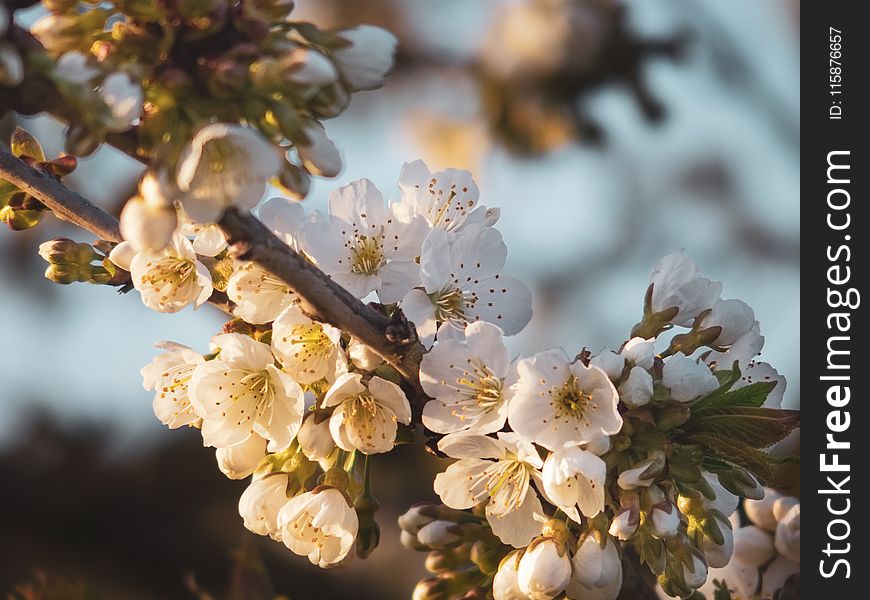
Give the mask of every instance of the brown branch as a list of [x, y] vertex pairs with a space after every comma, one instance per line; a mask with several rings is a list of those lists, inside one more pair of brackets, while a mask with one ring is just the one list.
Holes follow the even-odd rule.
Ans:
[[[253, 216], [230, 209], [219, 223], [238, 259], [254, 262], [285, 282], [290, 289], [299, 296], [302, 310], [311, 317], [339, 328], [360, 340], [381, 356], [400, 373], [408, 385], [415, 416], [419, 417], [427, 398], [419, 383], [418, 371], [424, 348], [417, 339], [413, 325], [401, 318], [392, 319], [364, 304], [284, 243]], [[13, 155], [7, 149], [0, 147], [0, 175], [42, 202], [59, 217], [109, 241], [118, 242], [122, 240], [117, 219], [52, 177], [33, 168]], [[228, 313], [228, 302], [224, 294], [216, 292], [209, 301]]]

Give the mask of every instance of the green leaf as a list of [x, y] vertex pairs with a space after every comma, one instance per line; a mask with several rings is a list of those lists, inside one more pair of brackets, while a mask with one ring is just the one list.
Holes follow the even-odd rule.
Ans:
[[[766, 448], [782, 440], [800, 425], [800, 411], [794, 411], [770, 408], [761, 408], [750, 406], [738, 406], [733, 408], [724, 408], [708, 409], [699, 414], [693, 415], [683, 428], [684, 432], [689, 434], [704, 433], [711, 433], [758, 448]], [[756, 385], [767, 385], [764, 383]]]
[[718, 390], [709, 395], [698, 400], [692, 406], [693, 413], [697, 414], [712, 409], [736, 407], [752, 407], [757, 408], [762, 406], [770, 393], [777, 384], [774, 380], [773, 381], [757, 382], [738, 389], [719, 394]]
[[750, 472], [763, 483], [770, 482], [773, 478], [773, 467], [777, 461], [765, 452], [743, 442], [712, 433], [698, 433], [689, 436], [690, 441], [703, 447], [710, 453], [715, 456], [744, 468]]

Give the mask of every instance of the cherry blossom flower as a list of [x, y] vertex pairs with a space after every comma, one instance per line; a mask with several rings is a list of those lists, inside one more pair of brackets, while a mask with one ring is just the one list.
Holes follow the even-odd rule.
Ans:
[[338, 32], [341, 37], [350, 44], [333, 52], [333, 57], [343, 80], [353, 90], [372, 90], [381, 86], [387, 74], [392, 67], [397, 41], [393, 34], [383, 29], [369, 25], [362, 25]]
[[199, 417], [190, 401], [189, 384], [194, 369], [205, 361], [201, 355], [187, 346], [170, 342], [160, 342], [155, 346], [167, 351], [156, 357], [141, 370], [144, 389], [155, 392], [153, 407], [156, 417], [165, 425], [172, 429], [198, 422]]
[[628, 376], [625, 381], [621, 383], [618, 389], [620, 400], [628, 406], [632, 408], [642, 407], [648, 404], [653, 394], [654, 388], [653, 379], [650, 373], [640, 366], [635, 366], [630, 371]]
[[712, 307], [721, 294], [722, 284], [702, 277], [698, 265], [685, 255], [685, 251], [679, 250], [663, 257], [654, 266], [650, 280], [653, 287], [651, 308], [654, 314], [676, 306], [680, 310], [671, 322], [687, 328], [702, 311]]
[[263, 196], [269, 179], [277, 174], [282, 164], [282, 159], [272, 144], [253, 129], [228, 123], [213, 123], [200, 129], [183, 152], [177, 170], [176, 183], [183, 195], [182, 202], [185, 212], [196, 221], [204, 223], [217, 221], [226, 208], [233, 207], [246, 211], [253, 209]]
[[124, 239], [130, 242], [137, 251], [159, 251], [166, 247], [170, 242], [177, 226], [177, 214], [175, 208], [160, 202], [153, 202], [141, 196], [134, 196], [126, 202], [120, 216], [120, 231]]
[[119, 266], [130, 271], [133, 285], [140, 292], [143, 303], [156, 312], [178, 312], [190, 303], [197, 307], [206, 302], [213, 292], [211, 276], [203, 264], [199, 262], [190, 242], [179, 233], [175, 233], [166, 248], [159, 251], [149, 251], [135, 252], [130, 242], [123, 242], [114, 248], [110, 254], [110, 260]]
[[528, 547], [519, 562], [517, 573], [518, 587], [531, 600], [551, 600], [563, 592], [571, 582], [572, 570], [572, 564], [566, 548], [553, 538], [544, 537], [536, 540]]
[[420, 268], [416, 261], [426, 232], [426, 225], [422, 218], [416, 217], [405, 219], [399, 217], [393, 205], [386, 207], [380, 192], [369, 180], [361, 179], [334, 191], [329, 198], [330, 222], [316, 222], [308, 224], [305, 231], [306, 247], [320, 268], [359, 299], [376, 290], [380, 299], [384, 304], [397, 302], [420, 281]]
[[707, 365], [696, 361], [682, 354], [676, 354], [665, 360], [663, 371], [662, 384], [671, 391], [671, 398], [679, 402], [689, 402], [703, 395], [713, 391], [719, 387], [719, 383], [715, 376]]
[[278, 472], [255, 478], [242, 494], [239, 501], [239, 514], [243, 519], [244, 525], [248, 530], [261, 535], [267, 535], [277, 541], [281, 541], [281, 529], [278, 524], [279, 512], [288, 502], [287, 491], [289, 480], [288, 474]]
[[289, 500], [278, 513], [278, 525], [281, 535], [281, 539], [290, 550], [299, 555], [308, 557], [311, 563], [323, 568], [334, 566], [343, 560], [352, 548], [358, 531], [359, 525], [357, 514], [347, 501], [340, 490], [333, 488], [318, 488], [313, 491], [304, 493]]
[[398, 385], [375, 376], [370, 379], [367, 384], [363, 382], [363, 375], [356, 373], [345, 373], [338, 378], [326, 394], [323, 403], [324, 407], [336, 407], [330, 419], [330, 430], [337, 446], [346, 451], [358, 450], [365, 454], [389, 452], [394, 445], [399, 423], [408, 424], [411, 418], [411, 410], [407, 398]]
[[469, 433], [453, 433], [441, 439], [438, 446], [441, 451], [458, 460], [435, 477], [434, 488], [444, 504], [452, 508], [466, 509], [486, 501], [485, 514], [494, 534], [504, 543], [517, 547], [526, 546], [541, 530], [541, 521], [544, 517], [540, 500], [530, 482], [534, 480], [540, 484], [541, 459], [533, 445], [514, 433], [499, 432], [495, 438]]
[[244, 335], [230, 333], [215, 336], [212, 343], [221, 351], [218, 358], [198, 366], [190, 382], [190, 394], [194, 405], [203, 418], [202, 434], [205, 446], [228, 447], [244, 442], [252, 435], [257, 434], [269, 440], [269, 451], [285, 449], [293, 440], [301, 424], [304, 407], [304, 395], [299, 385], [288, 375], [276, 367], [269, 346]]
[[338, 361], [342, 360], [340, 344], [341, 331], [335, 327], [309, 319], [296, 304], [291, 304], [276, 318], [273, 324], [271, 345], [275, 355], [285, 371], [301, 384], [309, 384], [325, 377], [336, 370]]
[[453, 235], [439, 229], [432, 230], [422, 247], [421, 266], [422, 289], [411, 290], [400, 305], [408, 319], [415, 323], [418, 334], [424, 345], [430, 346], [440, 324], [439, 340], [446, 336], [459, 336], [469, 322], [486, 321], [498, 325], [505, 335], [514, 335], [525, 327], [532, 315], [531, 294], [522, 282], [501, 274], [506, 258], [507, 250], [500, 233], [495, 229], [476, 224], [464, 228], [460, 233]]
[[551, 349], [521, 360], [517, 363], [518, 379], [509, 407], [509, 422], [514, 430], [525, 438], [552, 450], [591, 442], [602, 436], [608, 436], [616, 433], [622, 428], [622, 418], [617, 410], [618, 399], [617, 392], [607, 375], [599, 368], [585, 365], [579, 361], [572, 363], [563, 349]]
[[712, 327], [721, 327], [721, 334], [709, 345], [722, 346], [729, 346], [735, 343], [753, 328], [755, 321], [754, 311], [743, 301], [736, 299], [729, 299], [725, 300], [719, 299], [713, 305], [710, 312], [701, 322], [700, 327], [704, 329]]
[[548, 456], [543, 465], [543, 484], [546, 497], [576, 522], [581, 523], [581, 515], [592, 518], [604, 509], [606, 468], [604, 461], [593, 453], [576, 446], [572, 446], [554, 451]]
[[505, 382], [510, 373], [511, 364], [507, 349], [503, 342], [501, 330], [496, 326], [486, 322], [479, 321], [466, 326], [463, 341], [450, 339], [438, 342], [432, 350], [423, 357], [420, 372], [420, 381], [425, 392], [433, 399], [424, 406], [422, 418], [424, 425], [432, 431], [445, 434], [465, 430], [483, 434], [496, 432], [503, 427], [507, 418], [509, 382]]
[[430, 227], [442, 229], [446, 231], [459, 231], [463, 226], [472, 224], [492, 225], [498, 220], [498, 211], [490, 211], [479, 203], [479, 190], [469, 171], [449, 169], [432, 174], [422, 159], [409, 163], [404, 163], [400, 173], [399, 186], [402, 193], [400, 206], [402, 211], [410, 215], [419, 215], [425, 218]]
[[297, 152], [303, 167], [311, 174], [323, 177], [335, 177], [340, 173], [342, 165], [341, 156], [335, 144], [327, 135], [324, 126], [316, 121], [311, 121], [305, 128], [304, 132], [308, 143], [297, 143]]
[[327, 458], [335, 447], [335, 443], [332, 437], [329, 427], [329, 419], [324, 419], [319, 422], [317, 413], [310, 413], [304, 420], [297, 436], [300, 448], [303, 453], [309, 460], [316, 461]]

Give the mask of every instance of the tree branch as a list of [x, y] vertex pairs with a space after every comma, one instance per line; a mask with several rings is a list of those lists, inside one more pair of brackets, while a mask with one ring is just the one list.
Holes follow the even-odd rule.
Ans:
[[[229, 209], [219, 224], [230, 242], [233, 255], [240, 259], [254, 262], [280, 279], [299, 297], [302, 310], [310, 317], [341, 329], [366, 344], [399, 372], [410, 388], [410, 399], [417, 421], [427, 398], [420, 385], [418, 373], [421, 358], [425, 350], [418, 340], [413, 324], [406, 321], [399, 310], [395, 318], [389, 318], [374, 308], [365, 305], [278, 238], [253, 216]], [[0, 175], [42, 202], [59, 217], [109, 241], [122, 242], [117, 219], [52, 177], [30, 166], [0, 146]], [[228, 302], [224, 294], [217, 291], [210, 301], [228, 313]]]

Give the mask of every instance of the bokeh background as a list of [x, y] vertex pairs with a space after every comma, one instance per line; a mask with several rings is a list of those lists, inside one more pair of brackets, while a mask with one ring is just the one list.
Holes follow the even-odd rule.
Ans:
[[[403, 162], [423, 157], [433, 169], [451, 166], [474, 170], [485, 204], [503, 209], [499, 226], [509, 247], [507, 271], [529, 283], [535, 298], [535, 315], [528, 329], [510, 341], [516, 354], [562, 345], [571, 352], [619, 344], [639, 317], [650, 268], [659, 256], [682, 247], [701, 264], [706, 276], [725, 282], [724, 296], [741, 298], [753, 306], [767, 341], [763, 355], [789, 379], [784, 405], [799, 407], [799, 2], [792, 0], [368, 0], [297, 0], [296, 17], [325, 26], [371, 23], [389, 28], [401, 39], [397, 67], [383, 90], [356, 95], [347, 112], [326, 126], [342, 150], [345, 168], [335, 181], [317, 181], [306, 204], [322, 209], [332, 188], [362, 176], [373, 180], [387, 197], [397, 197], [396, 179]], [[22, 598], [269, 598], [274, 591], [292, 598], [403, 598], [423, 575], [422, 556], [400, 549], [395, 518], [413, 501], [433, 498], [429, 482], [439, 463], [418, 448], [404, 448], [375, 462], [382, 546], [371, 558], [332, 572], [320, 572], [279, 545], [245, 533], [235, 507], [245, 483], [225, 480], [196, 431], [166, 431], [151, 413], [151, 397], [141, 389], [138, 370], [154, 356], [153, 342], [168, 338], [203, 350], [223, 320], [209, 307], [168, 316], [149, 312], [133, 293], [121, 298], [108, 288], [81, 284], [61, 288], [43, 279], [37, 243], [59, 234], [91, 242], [90, 237], [49, 219], [32, 231], [0, 235], [0, 593], [31, 581]], [[111, 211], [117, 211], [135, 185], [138, 166], [106, 149], [83, 161], [68, 183]], [[41, 117], [23, 122], [51, 153], [59, 151], [62, 125]], [[29, 591], [50, 588], [58, 595], [26, 596]], [[26, 25], [37, 13], [17, 15]], [[4, 138], [15, 123], [2, 123]]]

